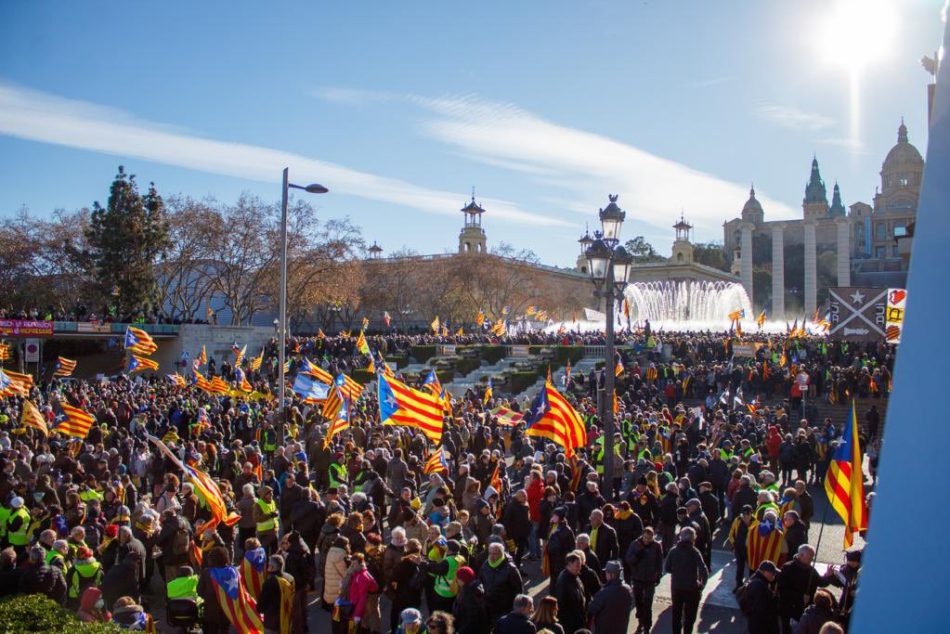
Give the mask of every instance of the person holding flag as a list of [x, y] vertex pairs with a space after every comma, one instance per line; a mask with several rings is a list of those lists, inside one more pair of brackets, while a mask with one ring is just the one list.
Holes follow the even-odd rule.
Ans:
[[850, 417], [841, 439], [833, 451], [824, 484], [824, 488], [831, 506], [844, 521], [845, 526], [843, 547], [846, 550], [852, 546], [854, 533], [865, 531], [867, 527], [867, 510], [864, 489], [863, 456], [860, 449], [855, 402], [852, 400]]

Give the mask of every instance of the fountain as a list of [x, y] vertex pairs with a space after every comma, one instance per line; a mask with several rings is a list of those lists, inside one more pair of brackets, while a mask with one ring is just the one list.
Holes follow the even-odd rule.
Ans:
[[685, 281], [638, 282], [626, 287], [625, 295], [630, 307], [630, 320], [635, 323], [649, 320], [654, 327], [672, 330], [720, 330], [729, 327], [730, 321], [729, 314], [739, 310], [744, 311], [744, 319], [750, 321], [755, 319], [748, 296], [741, 284], [732, 282], [691, 280]]

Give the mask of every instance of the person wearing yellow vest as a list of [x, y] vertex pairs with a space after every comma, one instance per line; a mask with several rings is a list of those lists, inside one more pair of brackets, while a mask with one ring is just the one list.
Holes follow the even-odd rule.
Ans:
[[24, 507], [24, 500], [20, 497], [13, 497], [10, 502], [11, 509], [8, 517], [5, 523], [5, 528], [8, 542], [16, 551], [18, 555], [24, 554], [30, 541], [29, 527], [31, 518], [29, 513]]
[[7, 504], [0, 504], [0, 545], [6, 546], [7, 522], [10, 516], [11, 510]]
[[46, 560], [47, 565], [58, 567], [63, 573], [65, 578], [68, 575], [71, 565], [68, 559], [70, 555], [68, 544], [66, 540], [56, 540], [52, 543], [52, 547], [47, 551]]
[[191, 566], [181, 566], [178, 571], [178, 576], [166, 583], [166, 595], [168, 600], [189, 600], [194, 602], [200, 607], [203, 601], [198, 593], [197, 588], [199, 577], [194, 572]]
[[438, 561], [428, 561], [427, 566], [427, 571], [434, 576], [434, 605], [430, 607], [430, 611], [441, 610], [450, 611], [459, 589], [456, 577], [459, 568], [466, 564], [465, 558], [461, 554], [461, 547], [458, 541], [449, 539], [446, 543], [446, 556]]
[[259, 496], [255, 504], [253, 514], [256, 525], [257, 538], [268, 553], [272, 553], [276, 545], [279, 531], [279, 514], [271, 487], [265, 485], [260, 488]]
[[101, 565], [95, 558], [92, 551], [88, 548], [80, 548], [77, 553], [77, 559], [74, 566], [70, 570], [67, 578], [68, 598], [67, 605], [72, 609], [78, 608], [80, 599], [87, 588], [101, 585], [103, 574]]
[[328, 472], [330, 487], [338, 488], [347, 484], [348, 480], [346, 467], [344, 463], [345, 457], [342, 452], [337, 452], [333, 455], [333, 459], [328, 468]]

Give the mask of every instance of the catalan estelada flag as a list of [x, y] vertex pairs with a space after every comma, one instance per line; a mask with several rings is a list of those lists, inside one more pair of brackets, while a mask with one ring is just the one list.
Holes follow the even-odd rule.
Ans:
[[34, 429], [48, 437], [48, 429], [45, 418], [35, 405], [31, 401], [24, 399], [23, 404], [21, 418], [20, 422], [21, 426]]
[[852, 399], [852, 409], [850, 419], [839, 444], [834, 450], [825, 480], [824, 488], [831, 505], [845, 523], [844, 548], [849, 548], [853, 543], [853, 533], [867, 529], [867, 511], [864, 490], [864, 479], [862, 465], [862, 455], [859, 444], [855, 403]]
[[432, 454], [426, 462], [423, 470], [425, 474], [439, 473], [443, 473], [447, 472], [449, 467], [448, 462], [445, 456], [444, 448], [440, 447], [439, 450]]
[[141, 329], [134, 327], [128, 326], [125, 336], [125, 348], [139, 354], [146, 355], [152, 355], [157, 349], [157, 345], [148, 333]]
[[774, 521], [768, 517], [762, 520], [753, 520], [748, 528], [747, 539], [747, 563], [750, 571], [755, 571], [763, 561], [770, 561], [781, 568], [782, 546], [784, 539], [784, 534], [781, 529], [779, 521]]
[[327, 398], [330, 387], [328, 384], [315, 380], [310, 376], [302, 374], [297, 374], [291, 390], [303, 399], [305, 403], [312, 404], [322, 401]]
[[614, 373], [617, 378], [624, 372], [624, 367], [619, 353], [615, 353], [615, 366]]
[[9, 378], [23, 389], [28, 391], [30, 389], [34, 386], [34, 380], [32, 375], [27, 373], [21, 373], [10, 370], [5, 370], [5, 372]]
[[202, 345], [200, 353], [196, 360], [199, 365], [204, 365], [207, 363], [208, 359], [206, 351], [206, 346]]
[[246, 551], [241, 564], [241, 578], [250, 594], [255, 597], [260, 595], [261, 588], [266, 575], [266, 570], [267, 556], [264, 548], [257, 548]]
[[94, 416], [83, 410], [63, 402], [61, 407], [67, 419], [61, 423], [53, 430], [63, 434], [81, 439], [86, 437], [95, 420]]
[[153, 371], [157, 371], [159, 367], [158, 362], [150, 359], [133, 354], [130, 359], [127, 371], [131, 373], [150, 370]]
[[10, 345], [5, 343], [0, 343], [0, 361], [5, 361], [11, 359]]
[[437, 396], [440, 396], [442, 390], [442, 386], [434, 369], [430, 368], [430, 370], [423, 382], [423, 387], [427, 389]]
[[[235, 364], [234, 362], [235, 367], [240, 366], [243, 359], [246, 354], [247, 345], [245, 344], [244, 346], [235, 350], [236, 357]], [[236, 349], [236, 343], [235, 346]]]
[[762, 310], [760, 314], [758, 316], [756, 320], [756, 322], [759, 328], [761, 328], [764, 324], [766, 320], [766, 314], [765, 310]]
[[341, 390], [344, 397], [352, 402], [355, 402], [361, 394], [363, 389], [362, 385], [347, 375], [342, 373], [335, 378], [335, 383]]
[[64, 377], [71, 376], [77, 365], [76, 360], [70, 360], [60, 356], [57, 360], [53, 376]]
[[323, 405], [322, 414], [325, 418], [332, 421], [335, 420], [343, 408], [345, 399], [341, 390], [338, 386], [334, 386], [327, 395]]
[[443, 427], [443, 405], [440, 398], [427, 391], [416, 390], [395, 379], [379, 375], [378, 380], [378, 396], [380, 423], [387, 425], [403, 425], [418, 428], [428, 439], [437, 444], [441, 442]]
[[18, 395], [24, 396], [28, 394], [29, 390], [19, 381], [13, 379], [10, 375], [11, 373], [7, 371], [0, 370], [0, 397]]
[[332, 384], [334, 380], [331, 374], [317, 365], [305, 358], [303, 358], [300, 365], [299, 372], [317, 379], [319, 381], [328, 385]]
[[[332, 419], [331, 425], [328, 429], [324, 442], [323, 447], [325, 449], [329, 448], [333, 438], [338, 434], [349, 427], [349, 409], [347, 403], [341, 400], [336, 414]], [[333, 392], [338, 392], [340, 391], [337, 387]]]
[[236, 568], [231, 566], [216, 568], [209, 568], [209, 573], [221, 608], [236, 631], [240, 634], [256, 634], [264, 631], [262, 621], [256, 610], [256, 603], [254, 598], [250, 596]]
[[525, 420], [527, 424], [526, 435], [546, 438], [565, 448], [565, 457], [569, 458], [574, 455], [574, 450], [587, 444], [586, 430], [582, 420], [577, 412], [550, 382], [546, 382], [545, 387], [541, 390], [528, 411], [525, 415]]
[[483, 404], [487, 404], [493, 396], [493, 389], [491, 377], [489, 377], [483, 398]]

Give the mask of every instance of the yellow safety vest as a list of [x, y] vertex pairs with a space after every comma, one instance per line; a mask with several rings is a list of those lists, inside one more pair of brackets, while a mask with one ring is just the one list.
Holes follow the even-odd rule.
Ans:
[[[270, 531], [277, 531], [279, 526], [279, 522], [276, 515], [265, 521], [257, 523], [256, 529], [258, 533], [262, 533]], [[265, 515], [276, 513], [276, 504], [273, 500], [268, 503], [262, 498], [258, 498], [257, 503], [259, 507]]]
[[456, 578], [458, 569], [464, 564], [464, 559], [460, 556], [456, 555], [445, 559], [448, 565], [448, 570], [446, 574], [435, 578], [434, 585], [434, 591], [443, 598], [451, 598], [456, 596], [458, 592], [458, 586]]
[[[22, 508], [19, 508], [12, 512], [9, 516], [6, 522], [7, 537], [10, 544], [14, 546], [26, 546], [29, 542], [29, 537], [30, 517], [29, 513]], [[9, 524], [18, 517], [22, 520], [19, 528], [15, 532], [10, 530]]]
[[174, 599], [196, 599], [198, 596], [197, 587], [199, 579], [197, 575], [190, 575], [192, 576], [179, 577], [167, 583], [167, 596], [169, 600]]

